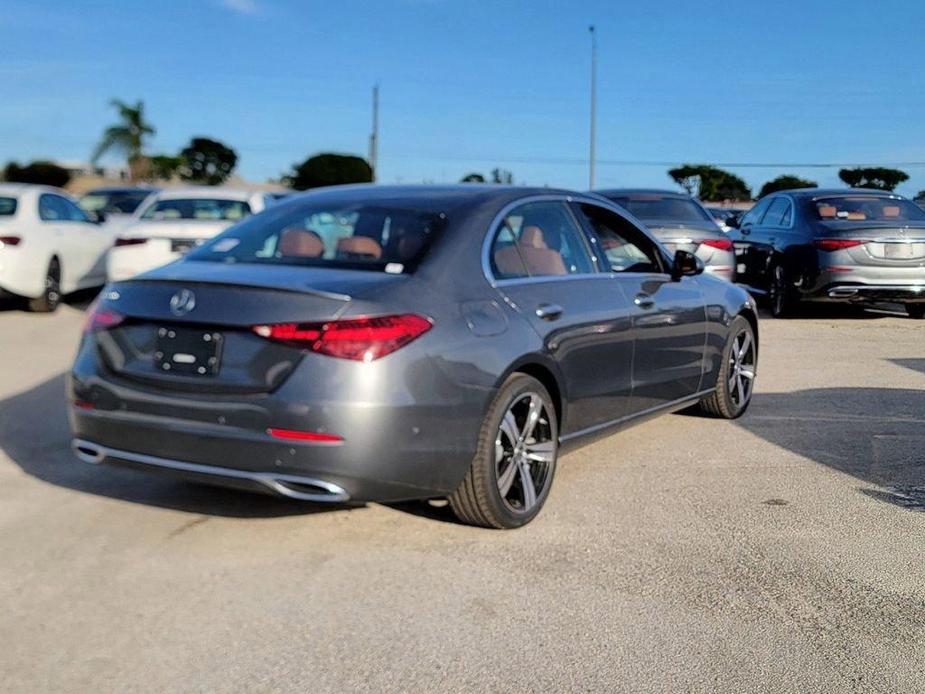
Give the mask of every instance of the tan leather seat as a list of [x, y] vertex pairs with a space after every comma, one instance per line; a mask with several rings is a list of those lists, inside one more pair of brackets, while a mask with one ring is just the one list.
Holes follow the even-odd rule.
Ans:
[[365, 236], [353, 236], [340, 239], [337, 244], [336, 250], [338, 256], [358, 257], [374, 259], [379, 259], [382, 255], [382, 249], [379, 243], [373, 239]]
[[820, 218], [824, 219], [835, 218], [837, 215], [837, 209], [835, 206], [827, 205], [821, 205], [817, 207]]
[[494, 254], [495, 266], [501, 273], [511, 275], [523, 275], [525, 270], [529, 275], [538, 276], [563, 275], [567, 274], [566, 266], [559, 252], [548, 247], [545, 240], [545, 236], [541, 228], [537, 226], [528, 226], [522, 232], [516, 246], [509, 246], [498, 249]]
[[281, 233], [278, 249], [280, 256], [289, 257], [316, 258], [323, 256], [324, 251], [324, 244], [320, 236], [312, 230], [297, 228], [288, 228]]

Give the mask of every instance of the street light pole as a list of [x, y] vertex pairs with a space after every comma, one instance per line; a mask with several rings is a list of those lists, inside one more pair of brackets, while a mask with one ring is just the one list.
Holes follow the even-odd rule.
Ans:
[[369, 164], [372, 170], [372, 177], [373, 183], [378, 179], [378, 155], [379, 121], [378, 115], [379, 107], [379, 86], [377, 83], [373, 88], [372, 101], [372, 131], [369, 140]]
[[594, 24], [589, 27], [591, 39], [591, 82], [590, 105], [590, 140], [589, 163], [589, 189], [593, 190], [595, 186], [596, 146], [596, 81], [597, 63], [596, 34]]

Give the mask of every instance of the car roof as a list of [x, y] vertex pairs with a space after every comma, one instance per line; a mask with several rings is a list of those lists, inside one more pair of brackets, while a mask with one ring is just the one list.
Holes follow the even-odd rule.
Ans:
[[895, 198], [901, 198], [902, 196], [893, 192], [874, 189], [858, 188], [843, 188], [833, 189], [811, 188], [802, 188], [777, 191], [773, 194], [787, 194], [794, 198], [807, 199], [812, 199], [824, 197], [851, 196], [862, 194], [862, 195]]
[[256, 191], [220, 187], [200, 186], [192, 186], [180, 188], [174, 188], [158, 191], [157, 200], [180, 199], [210, 199], [246, 201], [258, 192]]
[[651, 188], [618, 188], [614, 189], [595, 190], [594, 193], [605, 196], [616, 195], [632, 195], [636, 194], [643, 195], [657, 195], [667, 197], [682, 199], [693, 199], [693, 197], [687, 193], [682, 191]]
[[158, 192], [161, 190], [155, 187], [133, 186], [128, 186], [120, 187], [114, 186], [112, 187], [101, 187], [93, 188], [85, 192], [84, 195], [97, 194], [128, 193], [144, 193], [149, 194]]
[[0, 183], [0, 194], [11, 195], [20, 195], [24, 193], [32, 191], [53, 193], [61, 195], [70, 196], [65, 190], [51, 186], [37, 184], [21, 183]]

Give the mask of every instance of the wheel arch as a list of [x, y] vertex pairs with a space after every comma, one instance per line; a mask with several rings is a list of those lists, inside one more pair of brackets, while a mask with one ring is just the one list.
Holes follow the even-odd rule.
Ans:
[[546, 389], [552, 398], [559, 426], [559, 434], [562, 435], [567, 407], [565, 394], [561, 378], [555, 365], [550, 359], [541, 355], [527, 355], [516, 361], [506, 370], [498, 382], [497, 388], [513, 373], [523, 373], [537, 379]]

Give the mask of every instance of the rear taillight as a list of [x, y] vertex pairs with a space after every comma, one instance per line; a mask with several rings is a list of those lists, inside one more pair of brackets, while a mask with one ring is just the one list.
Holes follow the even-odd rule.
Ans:
[[414, 314], [403, 314], [383, 317], [367, 317], [318, 323], [286, 323], [270, 325], [259, 325], [252, 328], [254, 333], [264, 338], [330, 356], [368, 362], [385, 356], [403, 347], [429, 330], [433, 325], [428, 319]]
[[21, 241], [21, 237], [15, 236], [0, 236], [0, 247], [7, 246], [18, 246]]
[[729, 239], [708, 239], [701, 242], [704, 245], [713, 248], [725, 251], [729, 251], [733, 250], [733, 242]]
[[847, 239], [823, 238], [821, 239], [815, 239], [812, 244], [818, 249], [829, 252], [834, 251], [841, 250], [858, 246], [864, 243], [862, 240]]
[[147, 243], [148, 239], [146, 238], [132, 238], [120, 237], [115, 240], [114, 246], [119, 247], [141, 245]]
[[94, 302], [88, 310], [88, 315], [84, 327], [84, 333], [96, 333], [119, 325], [125, 320], [125, 316], [107, 307], [100, 307], [98, 302]]

